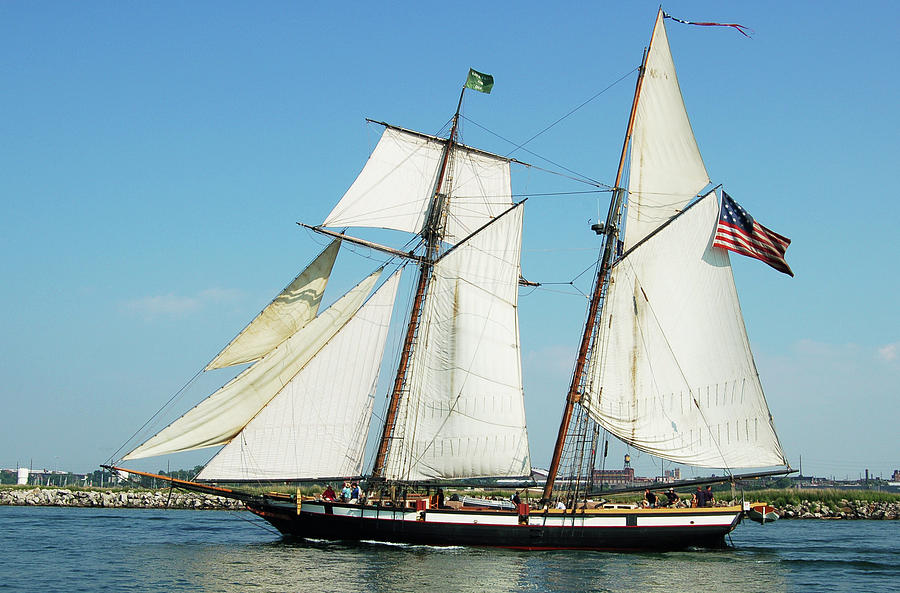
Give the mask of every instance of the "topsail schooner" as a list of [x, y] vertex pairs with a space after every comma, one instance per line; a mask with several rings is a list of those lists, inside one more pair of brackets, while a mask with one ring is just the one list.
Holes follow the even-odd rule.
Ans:
[[[594, 228], [604, 238], [586, 323], [541, 504], [508, 509], [468, 508], [410, 494], [411, 489], [481, 482], [534, 485], [526, 431], [517, 309], [524, 204], [513, 202], [510, 178], [511, 159], [463, 145], [458, 138], [459, 104], [447, 139], [387, 125], [365, 167], [317, 231], [335, 240], [206, 367], [253, 363], [207, 399], [123, 457], [127, 460], [221, 445], [197, 479], [216, 482], [366, 480], [369, 501], [340, 502], [275, 494], [263, 496], [197, 482], [172, 481], [183, 487], [235, 497], [286, 534], [305, 537], [531, 548], [673, 549], [696, 545], [718, 546], [741, 519], [746, 506], [664, 509], [590, 503], [598, 434], [602, 430], [643, 451], [677, 463], [726, 469], [788, 466], [777, 437], [749, 347], [727, 252], [712, 245], [719, 211], [719, 187], [712, 187], [685, 110], [660, 10], [641, 68], [607, 219]], [[366, 471], [364, 456], [374, 394], [400, 273], [405, 266], [415, 272], [415, 289], [373, 465]], [[345, 241], [373, 248], [401, 265], [383, 281], [381, 267], [321, 313], [317, 312], [340, 245]], [[413, 233], [418, 242], [410, 252], [383, 246], [325, 228], [376, 227]], [[472, 70], [467, 87], [489, 93], [494, 79]], [[565, 508], [548, 508], [561, 497]]]

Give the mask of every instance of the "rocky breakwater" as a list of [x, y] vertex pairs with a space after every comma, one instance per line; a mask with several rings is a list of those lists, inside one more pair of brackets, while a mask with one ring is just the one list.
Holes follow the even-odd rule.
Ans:
[[861, 500], [850, 501], [843, 498], [838, 504], [830, 504], [822, 502], [801, 501], [798, 505], [788, 504], [778, 511], [780, 517], [788, 519], [846, 519], [895, 520], [900, 519], [900, 502], [872, 502]]
[[165, 508], [186, 509], [236, 510], [245, 508], [243, 503], [235, 500], [199, 493], [163, 490], [77, 490], [45, 488], [22, 489], [0, 489], [0, 505], [31, 506], [105, 507], [110, 508], [142, 508], [161, 509]]

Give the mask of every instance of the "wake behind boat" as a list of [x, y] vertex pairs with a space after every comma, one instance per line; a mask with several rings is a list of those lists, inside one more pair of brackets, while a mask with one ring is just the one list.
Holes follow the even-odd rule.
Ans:
[[[602, 240], [589, 308], [543, 495], [537, 503], [472, 507], [448, 504], [435, 489], [478, 484], [534, 485], [526, 428], [517, 307], [524, 203], [512, 200], [510, 159], [459, 143], [458, 121], [465, 89], [490, 93], [493, 78], [471, 70], [446, 139], [387, 124], [365, 167], [321, 226], [308, 227], [335, 240], [205, 368], [251, 364], [226, 385], [123, 457], [128, 460], [211, 447], [222, 447], [193, 482], [173, 481], [178, 486], [238, 498], [285, 535], [304, 537], [440, 545], [474, 545], [518, 548], [665, 549], [720, 545], [741, 519], [746, 507], [632, 508], [594, 503], [594, 470], [608, 434], [640, 450], [677, 463], [727, 469], [787, 466], [759, 381], [740, 311], [727, 248], [780, 265], [784, 254], [760, 256], [724, 243], [722, 201], [747, 214], [710, 182], [685, 111], [660, 11], [642, 63], [607, 219], [593, 228]], [[374, 394], [402, 271], [414, 274], [411, 308], [404, 321], [398, 362], [371, 468], [363, 467]], [[318, 309], [342, 241], [362, 245], [384, 255], [386, 262], [323, 312]], [[362, 480], [367, 496], [341, 502], [283, 494], [259, 495], [207, 483], [321, 482]], [[326, 228], [375, 227], [407, 232], [413, 239], [402, 249], [382, 245]]]

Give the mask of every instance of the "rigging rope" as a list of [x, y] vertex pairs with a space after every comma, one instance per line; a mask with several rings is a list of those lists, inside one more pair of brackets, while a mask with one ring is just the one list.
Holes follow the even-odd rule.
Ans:
[[[566, 167], [548, 158], [526, 149], [522, 149], [529, 154], [547, 162], [575, 176], [565, 175], [556, 171], [542, 168], [532, 164], [526, 165], [529, 167], [585, 184], [606, 188], [612, 190], [612, 186], [593, 179]], [[515, 142], [503, 136], [465, 116], [461, 116], [462, 120], [463, 118], [485, 131], [508, 143], [515, 145]]]
[[626, 79], [635, 72], [639, 71], [640, 67], [636, 67], [586, 100], [562, 116], [521, 143], [510, 140], [473, 120], [461, 115], [461, 117], [487, 132], [514, 146], [505, 156], [509, 156], [519, 150], [523, 150], [529, 154], [547, 162], [575, 176], [571, 177], [557, 172], [530, 165], [545, 172], [569, 178], [576, 181], [606, 188], [610, 190], [614, 189], [611, 185], [600, 182], [586, 175], [579, 173], [523, 147], [554, 127]]
[[578, 111], [585, 106], [627, 78], [633, 73], [639, 71], [641, 67], [636, 67], [628, 72], [612, 83], [552, 123], [532, 136], [524, 142], [518, 145], [511, 151], [507, 155], [507, 156], [529, 143]]
[[512, 197], [517, 198], [546, 197], [560, 196], [581, 195], [589, 194], [592, 195], [599, 193], [603, 193], [612, 192], [612, 189], [604, 189], [600, 190], [575, 191], [563, 192], [552, 192], [530, 193], [522, 193], [512, 194]]
[[164, 403], [162, 407], [155, 413], [108, 458], [107, 464], [113, 465], [113, 459], [118, 460], [119, 453], [152, 423], [158, 420], [160, 415], [168, 408], [173, 405], [176, 400], [181, 397], [184, 393], [203, 372], [204, 369], [201, 369], [178, 390], [172, 395], [168, 401]]

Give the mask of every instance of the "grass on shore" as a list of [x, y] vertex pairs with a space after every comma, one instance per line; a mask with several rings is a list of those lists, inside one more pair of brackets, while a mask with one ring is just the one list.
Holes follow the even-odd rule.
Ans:
[[814, 489], [768, 489], [764, 490], [746, 492], [744, 497], [748, 499], [752, 498], [767, 502], [778, 508], [783, 508], [788, 505], [799, 505], [802, 501], [815, 502], [827, 504], [831, 507], [840, 507], [843, 500], [852, 502], [859, 501], [867, 503], [880, 502], [895, 503], [900, 501], [900, 494], [895, 493], [871, 490]]

